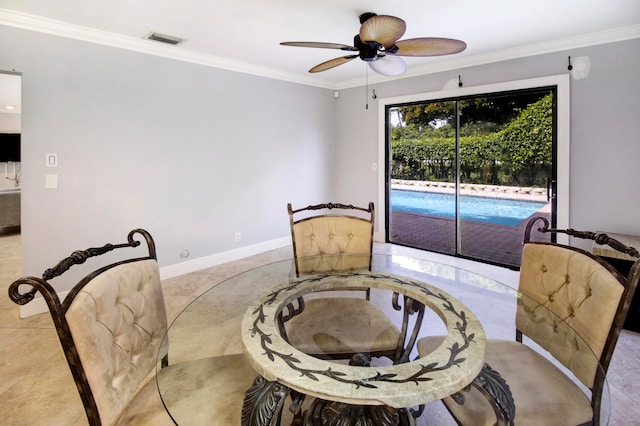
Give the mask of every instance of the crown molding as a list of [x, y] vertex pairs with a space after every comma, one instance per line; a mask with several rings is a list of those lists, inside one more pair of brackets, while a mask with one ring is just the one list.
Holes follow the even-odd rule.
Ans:
[[71, 24], [59, 21], [0, 8], [0, 25], [4, 25], [48, 34], [98, 44], [162, 57], [232, 71], [302, 84], [332, 89], [334, 84], [321, 79], [312, 79], [292, 73], [283, 72], [272, 68], [264, 67], [193, 51], [175, 46], [162, 44], [148, 39], [131, 37]]
[[[334, 90], [363, 86], [365, 82], [360, 78], [341, 82], [337, 84], [318, 78], [283, 72], [272, 68], [264, 67], [166, 45], [145, 39], [120, 35], [50, 19], [0, 8], [0, 24], [103, 45], [226, 70]], [[379, 83], [448, 71], [469, 67], [572, 49], [633, 39], [640, 38], [640, 25], [634, 25], [594, 33], [526, 45], [464, 57], [453, 57], [428, 65], [412, 68], [401, 76], [393, 78], [378, 76], [369, 77], [369, 84]]]
[[[369, 77], [369, 84], [380, 83], [449, 71], [515, 59], [598, 45], [640, 38], [640, 25], [634, 25], [609, 30], [526, 45], [464, 57], [451, 57], [445, 60], [424, 66], [414, 67], [408, 70], [400, 76], [392, 78], [377, 75]], [[340, 90], [363, 86], [365, 82], [360, 78], [339, 83], [335, 90]]]

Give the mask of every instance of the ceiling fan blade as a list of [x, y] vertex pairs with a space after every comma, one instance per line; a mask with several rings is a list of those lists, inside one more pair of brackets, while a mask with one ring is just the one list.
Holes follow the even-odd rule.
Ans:
[[315, 73], [324, 71], [330, 69], [348, 62], [353, 59], [358, 57], [358, 55], [351, 55], [343, 57], [335, 58], [317, 65], [309, 70], [310, 73]]
[[396, 17], [385, 15], [378, 15], [370, 18], [362, 24], [359, 33], [360, 38], [364, 42], [371, 41], [375, 41], [385, 46], [385, 48], [391, 48], [404, 33], [406, 29], [406, 23], [401, 19]]
[[394, 54], [401, 56], [436, 56], [453, 54], [461, 52], [466, 49], [466, 43], [460, 40], [444, 38], [414, 38], [412, 39], [400, 40], [395, 43], [399, 50]]
[[396, 76], [404, 73], [406, 69], [406, 65], [405, 61], [401, 58], [394, 55], [386, 55], [381, 57], [377, 60], [368, 62], [371, 69], [380, 74], [387, 76]]
[[281, 42], [280, 45], [302, 47], [321, 48], [338, 49], [348, 51], [357, 51], [358, 49], [352, 46], [344, 45], [344, 44], [321, 42]]

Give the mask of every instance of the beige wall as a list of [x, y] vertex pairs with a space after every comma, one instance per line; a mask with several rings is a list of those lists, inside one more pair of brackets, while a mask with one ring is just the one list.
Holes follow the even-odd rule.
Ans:
[[[378, 199], [380, 189], [371, 165], [377, 161], [378, 121], [377, 101], [370, 100], [368, 110], [364, 105], [364, 87], [341, 90], [338, 100], [328, 90], [206, 67], [18, 29], [0, 26], [0, 40], [14, 40], [0, 45], [0, 69], [22, 72], [23, 98], [23, 212], [24, 270], [36, 274], [73, 249], [116, 239], [134, 227], [145, 227], [156, 237], [162, 267], [181, 264], [180, 251], [188, 249], [193, 260], [249, 246], [286, 241], [289, 229], [284, 206], [290, 201], [297, 205], [332, 200], [363, 204]], [[591, 68], [589, 78], [571, 81], [570, 226], [639, 234], [640, 226], [637, 159], [640, 153], [639, 84], [635, 74], [640, 67], [640, 40], [632, 40], [374, 84], [378, 97], [390, 97], [441, 90], [452, 79], [461, 74], [466, 87], [566, 73], [566, 57], [590, 56]], [[59, 189], [44, 190], [45, 175], [54, 172], [44, 166], [44, 154], [57, 152]], [[234, 243], [234, 233], [242, 232], [242, 244]], [[385, 206], [376, 206], [380, 216]]]
[[[567, 57], [589, 56], [590, 72], [587, 78], [570, 80], [569, 226], [586, 230], [603, 230], [622, 233], [640, 234], [640, 191], [636, 188], [640, 178], [638, 163], [640, 156], [640, 83], [636, 73], [640, 66], [640, 38], [629, 41], [607, 44], [557, 53], [535, 56], [383, 83], [372, 86], [379, 98], [391, 98], [410, 94], [440, 91], [461, 74], [465, 89], [484, 85], [556, 75], [567, 72]], [[371, 163], [377, 161], [378, 137], [378, 103], [370, 100], [368, 111], [364, 105], [364, 87], [341, 91], [340, 101], [337, 105], [338, 124], [337, 133], [337, 194], [339, 198], [357, 197], [361, 199], [376, 200], [382, 190], [372, 177]], [[384, 211], [383, 206], [378, 206], [379, 215]]]
[[[130, 229], [144, 227], [155, 237], [161, 266], [170, 266], [186, 261], [178, 256], [185, 248], [191, 253], [187, 261], [273, 241], [282, 243], [288, 235], [287, 201], [299, 204], [324, 201], [332, 196], [335, 158], [335, 101], [330, 90], [284, 82], [8, 27], [0, 25], [0, 40], [13, 40], [0, 45], [0, 69], [22, 72], [23, 268], [27, 274], [39, 274], [73, 250], [124, 239]], [[58, 168], [45, 167], [45, 153], [58, 153]], [[58, 175], [58, 189], [45, 189], [45, 175]], [[234, 243], [235, 232], [241, 232], [241, 243]]]

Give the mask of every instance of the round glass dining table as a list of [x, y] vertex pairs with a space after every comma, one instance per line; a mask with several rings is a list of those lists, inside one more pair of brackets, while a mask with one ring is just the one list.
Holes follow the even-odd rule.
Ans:
[[[178, 425], [308, 424], [318, 400], [357, 406], [406, 407], [406, 416], [398, 424], [456, 425], [455, 421], [437, 400], [461, 390], [478, 376], [483, 365], [485, 339], [516, 339], [515, 318], [518, 303], [536, 304], [512, 287], [485, 276], [451, 265], [394, 254], [373, 254], [370, 270], [333, 272], [323, 271], [316, 275], [297, 277], [294, 259], [283, 260], [253, 268], [213, 285], [184, 309], [170, 325], [159, 355], [156, 378], [159, 394], [170, 417]], [[369, 368], [356, 367], [347, 362], [313, 358], [288, 345], [287, 339], [280, 332], [281, 316], [299, 297], [329, 290], [350, 298], [355, 285], [371, 288], [370, 301], [387, 314], [401, 329], [404, 315], [391, 302], [394, 293], [407, 296], [425, 306], [424, 316], [418, 324], [417, 340], [429, 336], [443, 336], [448, 339], [439, 352], [420, 360], [414, 344], [407, 360], [395, 365], [387, 360], [372, 360]], [[462, 346], [466, 349], [453, 364], [459, 363], [461, 368], [450, 368], [451, 374], [420, 369], [419, 365], [444, 365], [448, 359], [443, 349]], [[610, 411], [610, 396], [605, 382], [600, 411], [600, 424], [607, 424]], [[567, 324], [558, 319], [565, 332], [580, 340]], [[460, 318], [464, 318], [465, 328], [461, 331]]]

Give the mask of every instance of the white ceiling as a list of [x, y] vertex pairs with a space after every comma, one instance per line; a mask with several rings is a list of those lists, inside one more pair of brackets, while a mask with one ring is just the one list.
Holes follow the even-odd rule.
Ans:
[[[171, 1], [167, 0], [67, 0], [45, 1], [0, 0], [0, 23], [52, 33], [241, 71], [336, 89], [364, 84], [366, 65], [358, 59], [319, 74], [309, 74], [307, 70], [319, 63], [346, 53], [338, 50], [279, 46], [280, 41], [317, 41], [352, 44], [360, 25], [357, 17], [364, 12], [393, 15], [406, 20], [407, 30], [402, 38], [425, 37], [446, 37], [464, 40], [468, 46], [464, 52], [451, 56], [432, 58], [406, 58], [409, 70], [399, 78], [481, 63], [620, 40], [640, 37], [640, 0], [451, 0], [445, 1], [411, 0], [241, 0], [228, 1], [194, 0]], [[152, 31], [186, 39], [180, 46], [170, 46], [145, 39]], [[390, 79], [369, 72], [369, 83]]]

